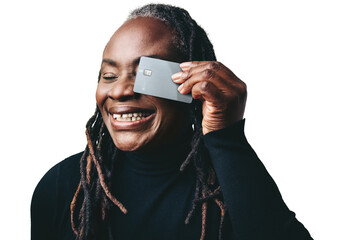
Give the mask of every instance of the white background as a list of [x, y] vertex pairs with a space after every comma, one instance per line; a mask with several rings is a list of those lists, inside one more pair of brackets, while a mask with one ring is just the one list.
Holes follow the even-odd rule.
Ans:
[[[290, 209], [296, 212], [298, 218], [308, 229], [315, 239], [338, 239], [336, 228], [338, 223], [337, 164], [337, 152], [338, 118], [337, 114], [338, 48], [338, 9], [334, 2], [329, 0], [245, 1], [188, 1], [180, 0], [171, 2], [186, 8], [202, 27], [206, 29], [214, 45], [218, 59], [235, 72], [248, 86], [248, 99], [246, 113], [246, 134], [249, 141], [278, 185], [283, 197]], [[103, 49], [110, 36], [123, 21], [131, 10], [148, 1], [68, 1], [54, 1], [21, 0], [17, 1], [2, 1], [0, 5], [0, 40], [1, 168], [0, 178], [1, 190], [0, 216], [1, 220], [1, 235], [8, 239], [29, 239], [30, 229], [29, 207], [33, 190], [44, 173], [55, 164], [70, 155], [83, 150], [85, 146], [85, 123], [95, 110], [95, 88]]]

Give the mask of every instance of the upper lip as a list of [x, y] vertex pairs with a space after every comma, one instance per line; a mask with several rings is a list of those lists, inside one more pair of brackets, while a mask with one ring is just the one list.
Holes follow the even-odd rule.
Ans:
[[108, 109], [108, 112], [111, 114], [119, 114], [130, 113], [147, 112], [151, 112], [151, 113], [155, 112], [155, 110], [150, 108], [144, 108], [133, 106], [113, 106]]

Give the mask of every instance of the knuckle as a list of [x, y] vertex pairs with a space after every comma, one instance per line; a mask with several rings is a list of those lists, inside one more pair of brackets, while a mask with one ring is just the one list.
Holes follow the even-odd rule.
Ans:
[[192, 73], [192, 70], [190, 69], [188, 70], [183, 72], [181, 76], [181, 79], [185, 80], [191, 77]]
[[201, 81], [200, 91], [203, 93], [210, 91], [210, 89], [211, 83], [207, 81], [203, 81], [202, 83]]
[[187, 73], [187, 74], [186, 78], [190, 78], [192, 75], [192, 69], [189, 69]]
[[205, 69], [203, 72], [204, 75], [206, 79], [210, 79], [214, 77], [215, 76], [215, 72], [211, 69], [207, 68], [209, 69]]
[[189, 81], [187, 81], [182, 84], [184, 89], [188, 89], [191, 88], [191, 82]]
[[208, 87], [209, 83], [207, 81], [203, 81], [201, 84], [201, 89], [202, 91], [206, 91], [207, 90], [209, 86]]
[[242, 99], [246, 98], [247, 94], [247, 86], [244, 82], [240, 81], [242, 82], [238, 85], [237, 92], [238, 97]]
[[216, 61], [212, 61], [214, 62], [210, 62], [208, 68], [211, 69], [215, 71], [219, 70], [221, 67], [221, 63]]
[[241, 81], [240, 88], [242, 92], [247, 92], [247, 87], [246, 83], [245, 83]]

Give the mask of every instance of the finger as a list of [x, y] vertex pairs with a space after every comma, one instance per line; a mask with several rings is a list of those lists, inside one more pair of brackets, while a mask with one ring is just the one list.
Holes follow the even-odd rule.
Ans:
[[172, 77], [174, 82], [178, 83], [182, 83], [197, 73], [204, 72], [205, 76], [207, 77], [211, 77], [216, 74], [220, 76], [225, 81], [237, 80], [238, 79], [229, 69], [225, 67], [222, 63], [214, 61], [193, 61], [195, 62], [181, 63], [184, 64], [190, 64], [189, 67], [184, 68], [183, 72], [174, 74]]
[[179, 72], [177, 73], [176, 73], [171, 76], [172, 80], [176, 83], [182, 83], [186, 80], [185, 79], [182, 75], [183, 75], [183, 72]]
[[223, 105], [226, 101], [226, 94], [211, 82], [205, 81], [204, 81], [197, 83], [192, 89], [191, 94], [194, 99], [199, 99], [207, 101], [212, 103], [215, 105]]
[[180, 64], [181, 69], [184, 71], [189, 70], [187, 69], [193, 68], [198, 66], [207, 64], [208, 63], [212, 61], [191, 61], [189, 62], [184, 62]]
[[[190, 92], [194, 85], [200, 82], [204, 81], [208, 81], [212, 82], [219, 88], [226, 88], [228, 87], [226, 82], [215, 72], [208, 69], [203, 70], [205, 71], [195, 73], [191, 75], [187, 80], [182, 81], [180, 86], [179, 86], [178, 90], [181, 94], [185, 94]], [[180, 82], [176, 82], [179, 83], [180, 83]]]
[[192, 63], [193, 62], [184, 62], [180, 64], [180, 68], [184, 71], [190, 68]]
[[228, 79], [231, 80], [240, 81], [240, 79], [228, 68], [220, 62], [216, 61], [195, 61], [191, 62], [187, 62], [180, 64], [183, 66], [182, 71], [190, 73], [186, 76], [182, 75], [182, 77], [188, 77], [196, 72], [200, 72], [204, 70], [209, 69], [216, 72], [222, 77], [226, 80]]
[[228, 69], [222, 64], [218, 65], [211, 64], [211, 66], [209, 61], [207, 65], [199, 66], [198, 69], [201, 72], [195, 73], [197, 69], [189, 71], [189, 78], [178, 83], [183, 83], [183, 86], [178, 89], [184, 92], [189, 92], [195, 83], [202, 81], [208, 81], [213, 82], [216, 86], [222, 90], [230, 90], [235, 91], [241, 93], [246, 91], [246, 84], [242, 81]]
[[185, 62], [180, 64], [180, 66], [182, 70], [182, 72], [180, 72], [176, 73], [171, 76], [172, 80], [176, 83], [182, 83], [188, 79], [191, 75], [197, 72], [198, 72], [201, 67], [202, 66], [207, 64], [209, 62], [201, 62], [195, 61], [193, 62]]

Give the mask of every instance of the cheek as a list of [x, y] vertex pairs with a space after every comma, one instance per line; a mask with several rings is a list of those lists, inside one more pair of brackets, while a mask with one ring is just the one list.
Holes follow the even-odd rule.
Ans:
[[163, 115], [164, 114], [166, 119], [167, 118], [172, 119], [179, 116], [185, 112], [184, 109], [184, 105], [181, 104], [181, 103], [169, 100], [159, 99], [157, 99], [158, 103], [157, 101], [158, 109], [162, 110], [161, 111]]
[[103, 85], [99, 83], [96, 90], [96, 99], [97, 105], [98, 105], [101, 110], [103, 105], [103, 104], [107, 95], [107, 90], [102, 86]]
[[158, 108], [160, 112], [161, 124], [166, 130], [167, 131], [172, 131], [176, 132], [176, 130], [181, 128], [185, 123], [185, 122], [189, 121], [189, 114], [188, 116], [189, 111], [188, 107], [183, 104], [177, 102], [173, 102], [168, 100], [163, 100], [160, 102], [158, 102]]

